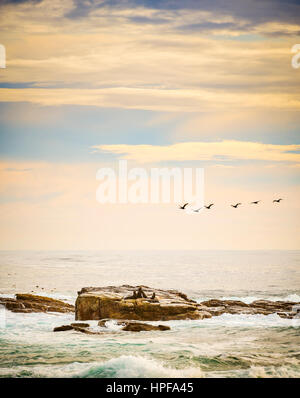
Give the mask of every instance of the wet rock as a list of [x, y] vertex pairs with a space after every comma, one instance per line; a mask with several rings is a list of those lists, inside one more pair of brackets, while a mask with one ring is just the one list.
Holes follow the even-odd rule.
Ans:
[[147, 331], [163, 331], [170, 330], [170, 327], [165, 325], [160, 325], [156, 326], [149, 324], [137, 322], [128, 322], [126, 326], [121, 329], [124, 331], [130, 331], [134, 332]]
[[52, 330], [55, 332], [64, 331], [72, 330], [74, 328], [70, 325], [61, 325], [63, 326], [56, 327]]
[[13, 312], [27, 313], [34, 312], [59, 312], [63, 313], [70, 312], [74, 312], [74, 306], [59, 300], [54, 299], [47, 297], [29, 294], [17, 294], [15, 299], [0, 297], [0, 304], [4, 305], [6, 309], [7, 309]]
[[87, 323], [83, 323], [77, 322], [79, 323], [71, 323], [72, 328], [73, 327], [75, 327], [86, 328], [91, 326]]
[[[140, 289], [136, 286], [124, 285], [122, 286], [113, 286], [93, 288], [83, 288], [79, 293], [76, 302], [75, 316], [76, 320], [98, 320], [107, 318], [112, 319], [138, 320], [153, 321], [165, 320], [188, 319], [203, 319], [203, 317], [210, 317], [211, 315], [202, 311], [198, 311], [198, 304], [187, 298], [184, 294], [174, 290], [167, 290], [155, 289], [144, 286], [139, 286], [141, 287], [145, 297], [133, 299], [134, 293]], [[155, 300], [150, 299], [155, 292]]]
[[[295, 309], [300, 303], [279, 301], [257, 300], [249, 304], [247, 304], [239, 300], [229, 300], [211, 299], [198, 303], [190, 299], [183, 293], [173, 290], [154, 289], [146, 286], [136, 286], [124, 285], [122, 286], [92, 287], [83, 288], [78, 293], [75, 310], [75, 316], [76, 320], [99, 320], [105, 325], [105, 319], [131, 320], [142, 321], [158, 321], [196, 319], [203, 319], [221, 315], [225, 313], [232, 314], [246, 314], [251, 315], [260, 314], [267, 315], [275, 313], [284, 318], [293, 318], [298, 314]], [[137, 292], [143, 292], [138, 295]]]
[[200, 303], [200, 305], [206, 307], [207, 311], [211, 313], [213, 316], [217, 315], [221, 315], [222, 313], [237, 314], [244, 314], [253, 315], [257, 314], [268, 315], [276, 313], [283, 318], [291, 319], [295, 317], [297, 313], [295, 309], [300, 304], [293, 302], [277, 301], [261, 300], [257, 300], [249, 304], [244, 303], [238, 300], [224, 300], [212, 299]]

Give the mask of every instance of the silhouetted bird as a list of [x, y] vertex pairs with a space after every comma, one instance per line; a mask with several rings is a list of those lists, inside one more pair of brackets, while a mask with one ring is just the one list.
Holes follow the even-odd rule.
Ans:
[[280, 198], [281, 199], [277, 199], [273, 200], [273, 203], [280, 203], [281, 200], [284, 200]]
[[202, 207], [201, 207], [198, 209], [194, 209], [193, 212], [199, 212], [201, 208], [202, 210]]
[[203, 206], [207, 209], [210, 209], [214, 204], [212, 203], [207, 206]]
[[184, 205], [178, 207], [181, 209], [185, 209], [185, 208], [188, 204], [189, 203], [185, 203]]
[[235, 208], [236, 208], [240, 205], [242, 204], [240, 203], [238, 203], [234, 205], [230, 205]]
[[259, 200], [258, 201], [254, 201], [250, 203], [252, 204], [257, 204], [261, 201]]

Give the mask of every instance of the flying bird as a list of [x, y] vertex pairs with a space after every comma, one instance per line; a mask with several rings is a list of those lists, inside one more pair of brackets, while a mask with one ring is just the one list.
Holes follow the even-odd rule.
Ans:
[[236, 208], [240, 205], [242, 204], [240, 203], [238, 203], [234, 205], [230, 205], [235, 208]]
[[197, 209], [192, 210], [194, 211], [192, 212], [199, 212], [201, 208], [202, 210], [202, 207], [201, 207]]
[[284, 200], [280, 198], [281, 199], [277, 199], [273, 200], [273, 203], [280, 203], [281, 200]]
[[210, 209], [214, 204], [212, 203], [207, 206], [203, 206], [207, 209]]
[[254, 201], [250, 203], [252, 204], [257, 204], [261, 201], [259, 200], [258, 201]]
[[190, 203], [185, 203], [184, 205], [180, 206], [179, 205], [179, 209], [183, 209], [184, 211], [185, 207]]

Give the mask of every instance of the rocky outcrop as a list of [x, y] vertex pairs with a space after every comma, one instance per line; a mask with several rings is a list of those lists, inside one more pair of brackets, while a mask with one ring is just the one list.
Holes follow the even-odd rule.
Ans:
[[[170, 330], [170, 327], [165, 325], [152, 325], [148, 323], [144, 323], [133, 321], [124, 321], [118, 320], [120, 321], [116, 321], [118, 325], [123, 326], [120, 330], [125, 331], [137, 332], [144, 331], [165, 331]], [[73, 323], [70, 325], [64, 325], [56, 327], [52, 330], [55, 332], [73, 330], [87, 334], [94, 335], [102, 335], [106, 333], [104, 332], [91, 330], [89, 329], [90, 325], [86, 323]], [[106, 322], [110, 320], [108, 319], [99, 322], [98, 325], [101, 327], [106, 327]], [[115, 331], [111, 331], [111, 333], [115, 333]]]
[[203, 306], [206, 307], [208, 312], [209, 312], [213, 315], [220, 315], [224, 313], [235, 314], [248, 314], [252, 315], [259, 314], [267, 315], [271, 314], [276, 313], [283, 318], [287, 318], [291, 319], [297, 316], [297, 307], [300, 311], [300, 303], [293, 302], [261, 300], [257, 300], [249, 304], [236, 300], [223, 300], [214, 299], [206, 301], [199, 303]]
[[[148, 323], [143, 323], [135, 321], [121, 320], [114, 320], [118, 326], [123, 326], [121, 330], [126, 331], [131, 331], [135, 332], [144, 331], [164, 331], [172, 329], [169, 326], [165, 325], [159, 325], [155, 326]], [[103, 327], [107, 327], [107, 322], [112, 320], [108, 319], [103, 319], [98, 322], [98, 326]]]
[[75, 314], [76, 320], [92, 320], [111, 319], [145, 321], [158, 321], [211, 318], [213, 316], [218, 316], [225, 313], [232, 314], [247, 314], [251, 315], [260, 314], [267, 315], [276, 313], [283, 318], [293, 318], [299, 315], [295, 309], [300, 303], [280, 301], [258, 300], [248, 304], [238, 300], [224, 300], [214, 299], [208, 300], [198, 303], [190, 299], [183, 293], [173, 290], [167, 290], [155, 289], [144, 286], [134, 286], [124, 285], [122, 286], [94, 287], [84, 288], [78, 293], [75, 309]]
[[[135, 298], [140, 287], [124, 285], [117, 287], [113, 286], [94, 288], [83, 288], [78, 294], [75, 307], [75, 316], [76, 320], [99, 320], [107, 318], [112, 319], [138, 320], [151, 321], [160, 321], [186, 319], [197, 319], [210, 318], [212, 315], [198, 304], [192, 300], [188, 299], [184, 294], [174, 290], [163, 290], [150, 288], [146, 286], [141, 286], [145, 296], [140, 298]], [[155, 299], [150, 299], [155, 292]]]
[[7, 309], [13, 312], [27, 313], [38, 312], [59, 312], [63, 313], [70, 312], [74, 312], [74, 306], [65, 302], [47, 297], [34, 295], [30, 294], [17, 294], [15, 299], [9, 298], [0, 298], [0, 304], [4, 305], [6, 309]]
[[73, 327], [70, 325], [61, 325], [63, 326], [56, 327], [52, 330], [55, 332], [64, 331], [73, 330]]
[[134, 332], [147, 331], [165, 331], [170, 330], [170, 327], [165, 325], [160, 325], [156, 326], [149, 324], [137, 322], [128, 322], [127, 325], [122, 328], [123, 331], [130, 331]]
[[90, 327], [91, 326], [87, 323], [82, 323], [79, 322], [75, 323], [71, 323], [71, 326], [75, 328], [75, 327], [86, 328]]

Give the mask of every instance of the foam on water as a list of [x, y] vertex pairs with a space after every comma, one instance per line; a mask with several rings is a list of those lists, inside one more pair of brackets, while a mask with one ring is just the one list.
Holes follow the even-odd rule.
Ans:
[[178, 369], [165, 366], [160, 362], [140, 356], [135, 356], [131, 355], [127, 356], [122, 356], [98, 363], [84, 363], [74, 362], [70, 364], [62, 366], [33, 366], [29, 368], [21, 366], [13, 369], [5, 368], [1, 368], [1, 375], [5, 377], [49, 377], [50, 372], [52, 377], [72, 377], [95, 378], [105, 378], [114, 377], [118, 378], [133, 377], [172, 377], [176, 378], [195, 377], [202, 377], [203, 373], [201, 369], [191, 368]]

